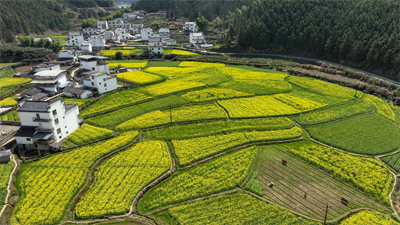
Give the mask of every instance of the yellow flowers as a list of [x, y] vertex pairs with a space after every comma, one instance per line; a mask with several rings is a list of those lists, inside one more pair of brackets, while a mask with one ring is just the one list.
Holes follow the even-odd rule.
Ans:
[[307, 141], [301, 141], [303, 142], [277, 145], [279, 147], [283, 147], [291, 153], [320, 168], [340, 179], [350, 183], [359, 188], [367, 193], [372, 195], [383, 202], [389, 205], [389, 194], [393, 181], [393, 177], [384, 165], [375, 160], [351, 155]]
[[119, 66], [127, 68], [145, 68], [147, 65], [147, 61], [143, 60], [112, 60], [107, 62], [109, 62], [109, 68], [115, 68]]
[[95, 175], [95, 182], [86, 194], [77, 205], [76, 210], [76, 214], [80, 219], [89, 218], [93, 218], [108, 215], [117, 214], [121, 214], [129, 212], [132, 202], [139, 191], [150, 182], [169, 170], [171, 162], [170, 158], [165, 142], [155, 141], [149, 142], [141, 142], [130, 148], [107, 160], [97, 171]]
[[175, 55], [190, 56], [195, 56], [200, 54], [197, 53], [185, 51], [179, 50], [172, 49], [174, 50], [169, 51], [165, 51], [164, 54], [168, 53], [177, 54]]
[[368, 103], [374, 106], [376, 110], [377, 113], [393, 121], [396, 121], [396, 118], [394, 113], [390, 106], [386, 102], [379, 98], [372, 95], [364, 95], [364, 96], [363, 100], [367, 103]]
[[15, 99], [10, 97], [8, 98], [6, 98], [2, 100], [0, 100], [0, 106], [12, 106], [17, 104], [17, 100], [16, 102]]
[[76, 145], [82, 145], [88, 142], [103, 138], [105, 138], [111, 136], [112, 132], [109, 130], [102, 128], [95, 127], [87, 124], [84, 124], [79, 128], [71, 134], [69, 135], [67, 140], [65, 141], [67, 142], [71, 142]]
[[84, 105], [94, 100], [93, 98], [82, 99], [70, 98], [62, 98], [62, 101], [66, 104], [77, 104], [79, 107]]
[[18, 84], [28, 83], [32, 81], [32, 79], [28, 78], [2, 78], [0, 84], [0, 88], [4, 87], [13, 86], [20, 85]]
[[180, 165], [186, 165], [196, 161], [226, 150], [231, 148], [249, 143], [263, 141], [269, 141], [289, 139], [297, 138], [302, 135], [302, 130], [297, 127], [292, 127], [294, 128], [281, 130], [263, 131], [241, 132], [237, 132], [221, 135], [212, 136], [189, 139], [183, 140], [176, 140], [172, 141], [174, 146], [176, 155], [178, 156]]
[[363, 211], [356, 213], [345, 219], [339, 224], [342, 225], [346, 225], [365, 224], [369, 224], [392, 225], [396, 225], [400, 224], [391, 219], [374, 211], [367, 210], [363, 210]]
[[[229, 67], [224, 67], [222, 68], [218, 68], [219, 71], [226, 74], [230, 75], [233, 79], [238, 80], [274, 80], [283, 81], [288, 75], [285, 73], [277, 73], [261, 72], [257, 72], [243, 69], [239, 68]], [[178, 66], [181, 66], [182, 62], [181, 64]]]
[[144, 196], [139, 202], [139, 208], [141, 212], [145, 212], [167, 205], [181, 202], [187, 200], [220, 192], [226, 190], [232, 189], [243, 182], [249, 171], [255, 157], [255, 147], [240, 150], [217, 158], [193, 168], [175, 174], [149, 191]]
[[116, 56], [114, 55], [118, 52], [122, 52], [124, 56], [129, 56], [131, 54], [135, 54], [142, 51], [142, 49], [135, 49], [131, 50], [103, 50], [100, 55], [103, 56], [109, 57], [110, 56]]
[[181, 96], [183, 98], [189, 101], [194, 102], [199, 102], [215, 100], [233, 98], [238, 97], [251, 96], [252, 94], [242, 92], [234, 90], [223, 88], [207, 88], [209, 89], [198, 90], [189, 92]]
[[181, 91], [195, 88], [205, 86], [203, 83], [195, 82], [172, 81], [168, 81], [163, 83], [157, 84], [139, 89], [142, 92], [147, 93], [154, 96], [164, 95]]
[[14, 163], [13, 161], [9, 161], [9, 162], [0, 164], [0, 207], [3, 207], [7, 193], [8, 193], [7, 188], [9, 182], [9, 178], [12, 171], [14, 167]]
[[125, 80], [135, 82], [141, 84], [148, 84], [163, 80], [163, 78], [161, 77], [150, 73], [144, 72], [137, 70], [138, 71], [133, 71], [122, 73], [117, 74], [117, 77], [122, 79]]
[[225, 67], [225, 64], [219, 63], [207, 63], [191, 61], [184, 61], [179, 64], [179, 67]]
[[236, 193], [234, 194], [224, 195], [206, 198], [206, 199], [195, 201], [169, 208], [166, 212], [172, 216], [179, 224], [186, 225], [201, 225], [205, 224], [209, 225], [232, 224], [260, 224], [293, 225], [291, 224], [305, 225], [318, 224], [318, 223], [300, 218], [278, 207], [261, 201], [249, 195], [242, 193]]
[[99, 158], [130, 143], [138, 136], [138, 132], [129, 132], [112, 139], [96, 144], [75, 149], [71, 151], [46, 158], [27, 164], [23, 164], [21, 171], [18, 175], [17, 185], [21, 191], [21, 198], [14, 210], [13, 214], [11, 219], [24, 225], [39, 224], [58, 224], [62, 218], [66, 209], [69, 207], [69, 203], [80, 189], [86, 180], [89, 169]]

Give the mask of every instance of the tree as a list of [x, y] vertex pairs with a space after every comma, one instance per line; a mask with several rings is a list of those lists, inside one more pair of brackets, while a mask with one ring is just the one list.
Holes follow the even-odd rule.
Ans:
[[209, 22], [200, 12], [198, 13], [199, 15], [196, 20], [196, 23], [199, 28], [199, 29], [204, 31], [208, 25], [209, 23]]
[[115, 56], [117, 60], [121, 60], [123, 56], [123, 53], [119, 51], [115, 53]]
[[81, 25], [82, 28], [95, 27], [96, 27], [97, 21], [96, 23], [96, 19], [94, 19], [93, 17], [88, 19], [86, 21], [85, 19]]
[[51, 47], [51, 48], [53, 51], [53, 52], [58, 54], [62, 48], [61, 43], [58, 41], [55, 42], [54, 41]]

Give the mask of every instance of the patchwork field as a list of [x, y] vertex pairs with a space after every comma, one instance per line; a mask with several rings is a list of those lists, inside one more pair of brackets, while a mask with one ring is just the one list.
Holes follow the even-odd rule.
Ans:
[[[127, 218], [134, 220], [138, 224], [151, 223], [176, 225], [181, 224], [322, 224], [327, 203], [331, 206], [326, 219], [337, 224], [353, 224], [362, 221], [369, 224], [394, 224], [395, 210], [389, 199], [397, 200], [391, 190], [397, 190], [393, 173], [400, 173], [400, 108], [377, 97], [334, 84], [306, 77], [291, 76], [284, 72], [252, 67], [227, 65], [219, 63], [155, 59], [151, 60], [109, 60], [110, 67], [142, 68], [138, 70], [117, 74], [120, 79], [141, 84], [135, 88], [128, 86], [96, 98], [82, 99], [62, 98], [68, 104], [88, 105], [79, 114], [86, 123], [64, 141], [64, 148], [78, 147], [74, 149], [30, 161], [23, 161], [16, 183], [19, 199], [13, 190], [12, 202], [8, 206], [12, 217], [6, 223], [20, 225], [93, 223], [107, 217], [105, 224], [126, 224]], [[0, 71], [0, 81], [15, 85], [1, 87], [1, 93], [11, 92], [18, 84], [10, 71]], [[0, 206], [8, 190], [5, 189], [10, 164], [0, 164], [3, 168]], [[19, 120], [15, 110], [0, 117], [4, 120]], [[137, 49], [118, 48], [102, 52], [109, 54], [119, 51], [131, 52]], [[370, 210], [351, 214], [361, 209]], [[258, 59], [248, 59], [254, 63]]]

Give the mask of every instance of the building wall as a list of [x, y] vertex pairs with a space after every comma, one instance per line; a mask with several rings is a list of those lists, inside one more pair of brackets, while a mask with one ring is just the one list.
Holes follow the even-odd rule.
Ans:
[[89, 37], [89, 41], [94, 49], [94, 47], [96, 47], [100, 48], [104, 48], [105, 46], [105, 41], [104, 37], [103, 37], [99, 35], [94, 35], [96, 36], [91, 36]]
[[145, 28], [141, 30], [141, 39], [144, 41], [148, 41], [150, 36], [152, 33], [152, 29], [148, 28]]
[[115, 77], [111, 79], [107, 79], [107, 75], [102, 75], [104, 76], [98, 76], [94, 77], [94, 82], [99, 93], [101, 94], [103, 93], [112, 91], [117, 89], [117, 80]]
[[88, 91], [86, 91], [82, 94], [81, 94], [80, 98], [82, 99], [86, 99], [92, 95], [92, 92], [87, 90]]
[[35, 69], [35, 72], [37, 72], [49, 70], [59, 70], [61, 69], [59, 64], [55, 64], [51, 65], [47, 65], [49, 66], [46, 68], [41, 68]]
[[150, 52], [154, 52], [156, 54], [161, 54], [163, 53], [162, 46], [149, 46], [148, 49]]
[[78, 46], [78, 44], [83, 42], [84, 40], [83, 36], [81, 35], [79, 36], [71, 36], [70, 35], [69, 40], [66, 41], [66, 45], [69, 46]]
[[59, 77], [58, 77], [57, 81], [58, 79], [58, 84], [61, 85], [67, 82], [67, 79], [65, 74], [63, 75]]

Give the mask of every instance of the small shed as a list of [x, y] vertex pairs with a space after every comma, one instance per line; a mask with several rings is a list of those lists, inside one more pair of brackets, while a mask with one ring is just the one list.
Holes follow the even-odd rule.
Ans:
[[4, 151], [0, 151], [0, 163], [5, 163], [10, 161], [11, 159], [11, 150], [2, 150]]
[[78, 98], [85, 99], [91, 96], [92, 95], [92, 91], [81, 88], [73, 87], [68, 87], [64, 89], [63, 94], [68, 97], [73, 97]]

